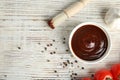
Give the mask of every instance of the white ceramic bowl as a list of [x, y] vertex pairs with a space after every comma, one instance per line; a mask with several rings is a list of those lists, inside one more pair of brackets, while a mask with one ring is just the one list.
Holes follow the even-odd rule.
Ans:
[[[91, 64], [92, 63], [96, 63], [101, 61], [108, 56], [111, 46], [111, 42], [109, 34], [105, 27], [97, 23], [93, 22], [86, 22], [82, 23], [75, 27], [71, 33], [69, 39], [69, 47], [72, 54], [79, 60], [85, 63]], [[102, 56], [98, 59], [91, 61], [84, 60], [78, 57], [74, 52], [72, 48], [71, 42], [72, 40], [72, 38], [75, 32], [81, 27], [85, 25], [90, 25], [88, 24], [94, 25], [102, 30], [105, 34], [107, 38], [108, 42], [108, 46], [106, 51], [103, 56]]]

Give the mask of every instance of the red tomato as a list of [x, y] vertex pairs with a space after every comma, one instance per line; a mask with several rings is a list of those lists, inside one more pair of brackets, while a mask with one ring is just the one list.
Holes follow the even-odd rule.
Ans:
[[114, 64], [111, 68], [111, 72], [113, 76], [114, 80], [120, 80], [120, 63], [118, 64]]
[[96, 80], [113, 80], [113, 79], [112, 75], [110, 71], [105, 69], [101, 69], [103, 70], [100, 70], [96, 72], [94, 77], [95, 79]]
[[91, 80], [91, 78], [86, 77], [81, 79], [79, 80]]

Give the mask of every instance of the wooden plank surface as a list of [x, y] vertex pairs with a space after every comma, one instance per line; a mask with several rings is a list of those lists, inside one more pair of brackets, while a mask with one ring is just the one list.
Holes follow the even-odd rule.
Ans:
[[77, 1], [78, 0], [0, 0], [0, 80], [70, 80], [72, 79], [76, 80], [80, 78], [80, 77], [91, 76], [96, 71], [102, 68], [110, 68], [111, 65], [115, 63], [120, 62], [120, 30], [115, 30], [117, 29], [112, 30], [108, 28], [108, 30], [111, 36], [112, 44], [112, 50], [111, 50], [109, 55], [106, 59], [99, 63], [95, 64], [85, 64], [79, 61], [76, 61], [76, 58], [74, 58], [69, 50], [68, 45], [68, 41], [69, 35], [73, 28], [77, 25], [82, 22], [86, 22], [88, 21], [101, 23], [101, 24], [105, 25], [104, 21], [104, 17], [107, 10], [112, 6], [120, 7], [120, 0], [94, 0], [87, 5], [83, 10], [73, 17], [68, 20], [62, 25], [53, 30], [50, 29], [47, 24], [46, 21], [54, 16], [64, 9], [64, 8]]

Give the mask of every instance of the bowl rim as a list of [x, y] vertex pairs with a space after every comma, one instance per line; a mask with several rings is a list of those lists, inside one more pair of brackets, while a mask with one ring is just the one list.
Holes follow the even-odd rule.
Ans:
[[[111, 49], [111, 41], [109, 33], [105, 27], [105, 26], [102, 25], [98, 23], [94, 22], [85, 22], [78, 24], [72, 31], [70, 34], [69, 39], [69, 48], [74, 57], [76, 57], [76, 59], [78, 59], [80, 61], [84, 63], [91, 64], [97, 63], [100, 62], [107, 57]], [[91, 61], [84, 60], [78, 57], [74, 52], [72, 48], [71, 41], [72, 43], [72, 38], [74, 34], [78, 29], [84, 25], [88, 25], [89, 24], [94, 25], [102, 30], [105, 34], [107, 38], [108, 42], [108, 47], [106, 51], [103, 56], [102, 56], [98, 59]]]

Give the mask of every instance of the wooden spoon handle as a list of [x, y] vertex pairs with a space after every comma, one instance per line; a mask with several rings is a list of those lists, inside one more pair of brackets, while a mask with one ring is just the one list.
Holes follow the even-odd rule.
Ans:
[[64, 11], [68, 17], [70, 17], [74, 15], [80, 11], [83, 7], [87, 5], [87, 3], [91, 0], [80, 0], [80, 1], [75, 3], [69, 7], [64, 10]]
[[77, 2], [72, 5], [64, 10], [62, 11], [64, 12], [62, 12], [56, 16], [48, 22], [49, 26], [53, 29], [57, 26], [58, 26], [64, 22], [64, 21], [77, 13], [86, 5], [87, 5], [87, 3], [91, 0], [81, 0]]

